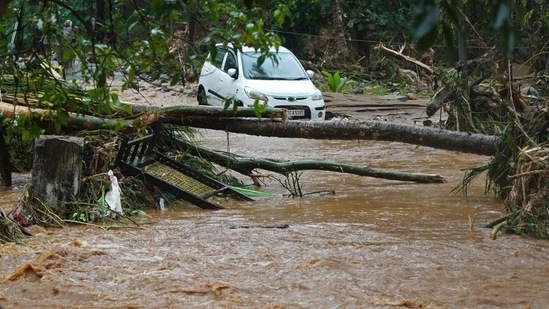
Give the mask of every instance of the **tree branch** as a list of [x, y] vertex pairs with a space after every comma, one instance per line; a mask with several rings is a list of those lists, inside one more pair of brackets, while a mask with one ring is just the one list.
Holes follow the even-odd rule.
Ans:
[[434, 72], [433, 68], [411, 57], [390, 49], [386, 47], [382, 44], [377, 45], [374, 49], [383, 51], [384, 52], [395, 58], [401, 59], [416, 65], [424, 70], [430, 75], [434, 74]]

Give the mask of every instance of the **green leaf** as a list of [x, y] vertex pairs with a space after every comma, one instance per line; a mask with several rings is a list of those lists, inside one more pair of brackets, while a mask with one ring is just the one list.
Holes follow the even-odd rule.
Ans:
[[500, 34], [501, 47], [504, 53], [507, 57], [511, 57], [514, 48], [515, 40], [515, 36], [512, 30], [508, 26], [504, 26], [502, 30], [501, 36]]
[[501, 1], [498, 5], [496, 14], [494, 22], [494, 27], [499, 30], [502, 26], [510, 20], [511, 12], [511, 7], [508, 3]]
[[426, 50], [431, 46], [433, 45], [436, 40], [437, 36], [437, 31], [436, 27], [432, 28], [430, 32], [418, 39], [417, 44], [418, 49], [421, 50]]
[[128, 27], [128, 32], [130, 32], [133, 28], [139, 24], [136, 20], [135, 22], [131, 23]]
[[259, 99], [255, 99], [254, 104], [254, 113], [256, 117], [260, 119], [262, 118], [262, 114], [265, 112], [266, 108], [266, 106], [262, 103], [259, 102]]
[[148, 215], [143, 211], [138, 209], [137, 210], [133, 210], [131, 211], [132, 215], [137, 216], [144, 217]]
[[233, 114], [236, 114], [238, 109], [238, 105], [236, 99], [233, 98], [232, 103], [233, 101]]
[[174, 86], [175, 85], [181, 80], [181, 76], [179, 74], [175, 74], [170, 80], [170, 86]]
[[439, 10], [434, 1], [421, 1], [420, 3], [414, 6], [414, 12], [416, 16], [414, 23], [412, 35], [413, 39], [420, 39], [424, 37], [433, 32], [433, 29], [435, 29], [438, 22], [439, 14]]
[[111, 92], [110, 97], [111, 95], [111, 99], [114, 105], [119, 105], [120, 103], [119, 97], [118, 93], [114, 92]]
[[274, 19], [275, 19], [278, 26], [281, 27], [283, 26], [285, 20], [286, 14], [280, 9], [276, 9], [274, 13]]
[[442, 32], [443, 38], [445, 42], [445, 47], [448, 58], [453, 61], [457, 61], [458, 59], [458, 55], [457, 50], [454, 46], [457, 44], [456, 41], [457, 40], [454, 36], [454, 31], [451, 27], [451, 26], [447, 24], [443, 24], [442, 27]]
[[258, 57], [257, 62], [258, 66], [261, 66], [264, 62], [266, 58], [266, 56], [264, 55], [262, 55]]

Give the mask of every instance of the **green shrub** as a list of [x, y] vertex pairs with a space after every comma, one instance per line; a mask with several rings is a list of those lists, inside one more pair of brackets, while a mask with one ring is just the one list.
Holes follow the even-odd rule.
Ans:
[[343, 91], [343, 89], [347, 83], [348, 79], [346, 78], [341, 77], [340, 73], [336, 71], [333, 75], [330, 73], [326, 71], [322, 71], [323, 75], [327, 76], [328, 82], [328, 86], [330, 91], [339, 93]]

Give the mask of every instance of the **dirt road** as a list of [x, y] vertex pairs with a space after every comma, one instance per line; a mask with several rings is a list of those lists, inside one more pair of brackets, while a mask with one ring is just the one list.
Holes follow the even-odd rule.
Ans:
[[[325, 92], [324, 97], [327, 108], [327, 119], [336, 118], [346, 118], [351, 119], [374, 120], [408, 123], [412, 124], [417, 123], [421, 124], [426, 118], [425, 109], [430, 100], [424, 98], [410, 99], [405, 96], [392, 95], [380, 96], [357, 94], [348, 94]], [[153, 106], [166, 106], [183, 105], [190, 106], [197, 105], [196, 95], [197, 91], [197, 84], [192, 84], [172, 87], [165, 84], [143, 84], [139, 92], [128, 90], [120, 94], [124, 101], [139, 104], [143, 104]]]
[[389, 95], [387, 96], [379, 96], [356, 94], [324, 93], [324, 97], [326, 104], [329, 117], [343, 117], [347, 116], [365, 120], [377, 120], [407, 123], [420, 123], [427, 118], [425, 111], [425, 107], [430, 102], [426, 99], [409, 99], [404, 96]]

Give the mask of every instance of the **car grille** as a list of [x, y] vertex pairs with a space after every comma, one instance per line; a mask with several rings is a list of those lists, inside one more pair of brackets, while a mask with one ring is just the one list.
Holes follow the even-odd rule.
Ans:
[[305, 100], [309, 97], [291, 97], [282, 96], [278, 97], [272, 97], [277, 100], [292, 102], [295, 102], [303, 100]]
[[275, 107], [278, 108], [283, 108], [289, 110], [287, 111], [294, 110], [302, 110], [304, 111], [304, 115], [302, 116], [290, 116], [290, 119], [311, 119], [311, 111], [308, 106], [292, 105], [279, 105]]

